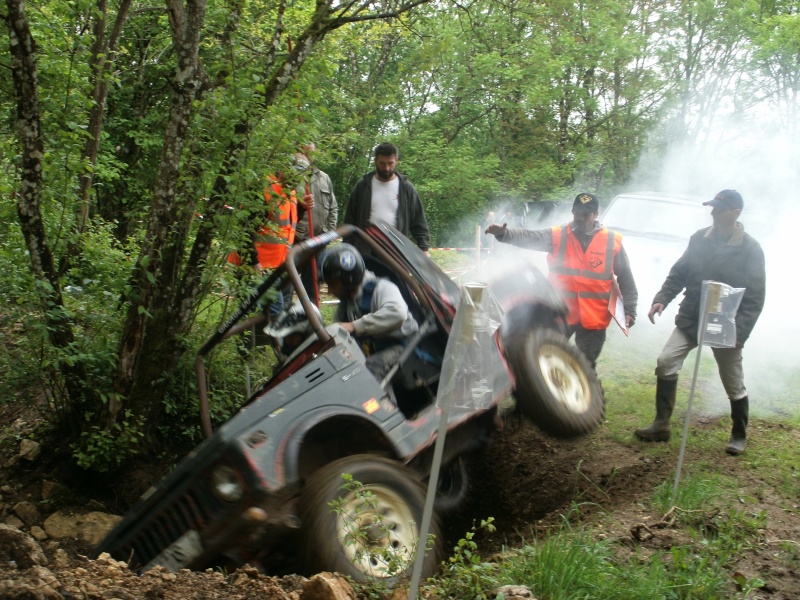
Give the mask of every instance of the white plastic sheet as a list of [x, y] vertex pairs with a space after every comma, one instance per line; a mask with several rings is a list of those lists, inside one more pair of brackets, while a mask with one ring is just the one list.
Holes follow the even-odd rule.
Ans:
[[[714, 281], [704, 280], [702, 285], [701, 298], [701, 307], [705, 307], [706, 314], [704, 319], [702, 315], [698, 326], [698, 338], [705, 345], [722, 348], [736, 346], [736, 330], [735, 317], [746, 288], [734, 288], [726, 284]], [[705, 331], [702, 330], [705, 323]]]
[[499, 350], [495, 336], [500, 325], [503, 313], [499, 303], [485, 283], [467, 283], [462, 286], [462, 294], [446, 347], [437, 395], [437, 407], [442, 408], [446, 402], [453, 408], [463, 410], [488, 409], [496, 399], [501, 399], [510, 392], [512, 383]]

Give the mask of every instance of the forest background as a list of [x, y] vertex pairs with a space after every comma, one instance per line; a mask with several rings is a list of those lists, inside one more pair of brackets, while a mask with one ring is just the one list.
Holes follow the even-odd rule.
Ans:
[[[201, 341], [224, 320], [249, 279], [226, 266], [227, 253], [241, 248], [253, 224], [267, 212], [262, 193], [266, 174], [286, 170], [299, 142], [316, 141], [315, 162], [332, 177], [342, 216], [350, 190], [370, 167], [371, 148], [387, 139], [401, 147], [400, 167], [420, 191], [435, 246], [471, 245], [476, 224], [491, 210], [545, 200], [567, 201], [578, 191], [594, 191], [605, 199], [636, 187], [709, 196], [725, 187], [735, 187], [765, 210], [798, 189], [796, 132], [800, 105], [800, 17], [796, 0], [595, 0], [591, 2], [508, 0], [309, 1], [263, 0], [5, 0], [1, 10], [9, 49], [0, 58], [0, 403], [28, 402], [44, 411], [67, 456], [84, 469], [106, 473], [177, 440], [192, 446], [199, 438], [193, 360]], [[227, 382], [243, 369], [235, 353], [212, 364], [214, 420], [219, 422], [241, 403], [244, 391]]]

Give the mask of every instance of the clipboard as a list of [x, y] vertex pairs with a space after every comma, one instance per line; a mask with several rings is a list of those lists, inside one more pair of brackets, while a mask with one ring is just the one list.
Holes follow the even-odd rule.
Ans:
[[609, 299], [608, 309], [614, 320], [620, 328], [627, 338], [629, 334], [629, 330], [626, 324], [626, 318], [623, 299], [615, 276], [612, 283], [612, 287]]

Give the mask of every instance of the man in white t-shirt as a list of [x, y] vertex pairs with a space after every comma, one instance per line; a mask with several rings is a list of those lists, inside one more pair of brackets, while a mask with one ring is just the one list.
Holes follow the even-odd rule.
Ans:
[[364, 228], [368, 223], [382, 221], [390, 224], [415, 241], [419, 248], [427, 253], [429, 249], [429, 231], [422, 203], [416, 190], [407, 177], [396, 171], [399, 153], [395, 144], [384, 142], [376, 147], [374, 153], [375, 170], [367, 174], [358, 181], [349, 198], [344, 219], [344, 223]]

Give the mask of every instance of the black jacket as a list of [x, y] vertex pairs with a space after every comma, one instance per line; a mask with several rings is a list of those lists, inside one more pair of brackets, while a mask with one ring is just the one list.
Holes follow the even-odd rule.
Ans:
[[652, 302], [668, 305], [681, 291], [685, 290], [675, 321], [677, 327], [691, 339], [696, 340], [697, 336], [702, 288], [702, 281], [707, 280], [721, 282], [736, 288], [746, 288], [736, 316], [737, 341], [741, 346], [748, 339], [764, 306], [766, 277], [764, 253], [759, 243], [744, 231], [742, 224], [737, 224], [737, 229], [728, 241], [717, 239], [713, 227], [702, 229], [693, 234], [684, 253], [673, 266], [661, 289]]
[[[398, 200], [397, 223], [391, 224], [408, 237], [414, 240], [419, 248], [424, 251], [429, 250], [429, 230], [421, 200], [415, 188], [405, 175], [398, 173], [399, 181], [399, 195]], [[376, 172], [372, 171], [359, 180], [350, 195], [345, 214], [344, 223], [364, 228], [370, 220], [371, 210], [371, 181]]]

